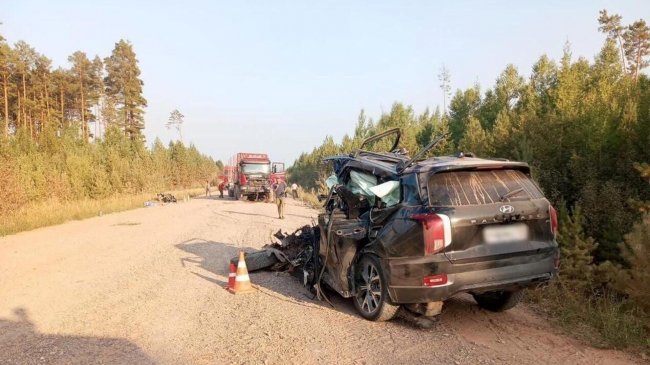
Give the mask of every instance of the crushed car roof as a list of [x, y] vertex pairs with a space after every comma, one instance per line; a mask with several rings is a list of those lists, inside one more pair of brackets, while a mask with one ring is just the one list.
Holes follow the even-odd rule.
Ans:
[[384, 175], [401, 175], [406, 173], [421, 172], [434, 172], [454, 170], [475, 169], [487, 168], [490, 169], [502, 169], [507, 168], [519, 170], [529, 174], [530, 168], [527, 163], [521, 162], [498, 159], [487, 159], [472, 157], [442, 156], [438, 156], [415, 162], [409, 167], [398, 173], [397, 168], [400, 162], [405, 163], [409, 160], [408, 156], [400, 154], [390, 153], [381, 153], [362, 151], [355, 156], [345, 155], [332, 156], [324, 159], [324, 162], [333, 161], [334, 165], [334, 171], [338, 175], [344, 167], [358, 167], [366, 170], [370, 167], [374, 170], [373, 173]]

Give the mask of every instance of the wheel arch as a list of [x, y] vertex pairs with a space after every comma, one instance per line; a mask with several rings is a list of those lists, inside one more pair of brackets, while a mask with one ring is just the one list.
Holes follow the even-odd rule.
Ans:
[[352, 282], [350, 283], [354, 289], [354, 294], [356, 294], [356, 288], [354, 282], [354, 271], [357, 265], [365, 255], [372, 256], [376, 258], [380, 266], [381, 273], [384, 277], [387, 287], [387, 292], [391, 303], [396, 305], [396, 296], [389, 284], [390, 269], [386, 262], [386, 258], [383, 250], [379, 249], [381, 245], [376, 245], [373, 243], [366, 245], [365, 247], [358, 251], [357, 255], [352, 264], [348, 269], [348, 276]]

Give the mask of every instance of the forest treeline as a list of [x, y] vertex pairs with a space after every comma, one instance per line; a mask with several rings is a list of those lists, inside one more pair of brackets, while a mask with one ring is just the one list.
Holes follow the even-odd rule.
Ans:
[[[650, 198], [650, 102], [650, 79], [641, 71], [647, 66], [650, 49], [650, 32], [643, 19], [623, 27], [621, 17], [602, 11], [599, 18], [600, 30], [606, 35], [604, 45], [593, 61], [573, 57], [569, 45], [565, 45], [562, 58], [557, 61], [543, 55], [535, 63], [529, 76], [522, 75], [514, 65], [508, 65], [490, 88], [482, 88], [478, 85], [455, 92], [443, 112], [438, 109], [417, 114], [412, 107], [396, 102], [390, 111], [373, 120], [361, 112], [352, 135], [345, 135], [339, 144], [329, 135], [321, 145], [300, 156], [290, 170], [291, 178], [304, 187], [314, 189], [328, 172], [321, 162], [324, 156], [351, 153], [367, 136], [395, 127], [403, 129], [402, 146], [413, 154], [439, 134], [449, 133], [450, 137], [433, 150], [432, 155], [451, 155], [460, 151], [471, 152], [480, 157], [495, 157], [526, 161], [531, 165], [534, 177], [561, 214], [560, 243], [563, 255], [560, 282], [573, 293], [583, 295], [589, 300], [611, 293], [618, 302], [634, 303], [631, 310], [629, 306], [620, 307], [647, 319], [650, 314], [650, 221], [647, 202]], [[440, 76], [443, 93], [449, 92], [449, 75], [445, 69]]]
[[69, 68], [52, 68], [52, 61], [23, 41], [18, 41], [13, 46], [0, 36], [0, 191], [0, 218], [15, 213], [29, 203], [52, 199], [56, 200], [97, 199], [119, 194], [161, 191], [165, 189], [190, 187], [216, 175], [217, 167], [211, 158], [202, 154], [193, 146], [186, 147], [182, 142], [171, 142], [167, 147], [157, 140], [148, 148], [143, 137], [145, 99], [142, 92], [143, 85], [136, 55], [131, 44], [123, 39], [117, 42], [111, 54], [103, 59], [97, 56], [91, 59], [83, 52], [77, 51], [68, 57]]

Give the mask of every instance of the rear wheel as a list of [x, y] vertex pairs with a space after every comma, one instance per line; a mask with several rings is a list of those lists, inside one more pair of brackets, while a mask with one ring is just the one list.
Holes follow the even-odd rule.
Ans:
[[490, 311], [499, 312], [513, 308], [520, 302], [523, 297], [524, 293], [523, 289], [519, 289], [512, 291], [500, 291], [488, 292], [480, 294], [473, 294], [474, 298], [480, 307]]
[[360, 261], [356, 269], [355, 278], [357, 293], [353, 300], [355, 307], [361, 316], [368, 320], [377, 321], [386, 321], [392, 319], [398, 311], [399, 306], [388, 303], [387, 282], [380, 266], [378, 259], [373, 256], [364, 256]]

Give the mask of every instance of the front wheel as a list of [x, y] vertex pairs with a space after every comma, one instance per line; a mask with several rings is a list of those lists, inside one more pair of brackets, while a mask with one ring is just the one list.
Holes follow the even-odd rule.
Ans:
[[357, 292], [353, 300], [356, 309], [360, 315], [366, 319], [374, 321], [386, 321], [392, 319], [398, 311], [399, 306], [388, 303], [387, 281], [382, 271], [378, 259], [373, 256], [364, 256], [360, 261], [356, 268], [355, 281]]
[[474, 298], [480, 307], [489, 311], [498, 312], [504, 311], [512, 308], [518, 304], [523, 297], [524, 293], [523, 289], [519, 289], [512, 291], [500, 291], [488, 292], [480, 294], [473, 294]]

